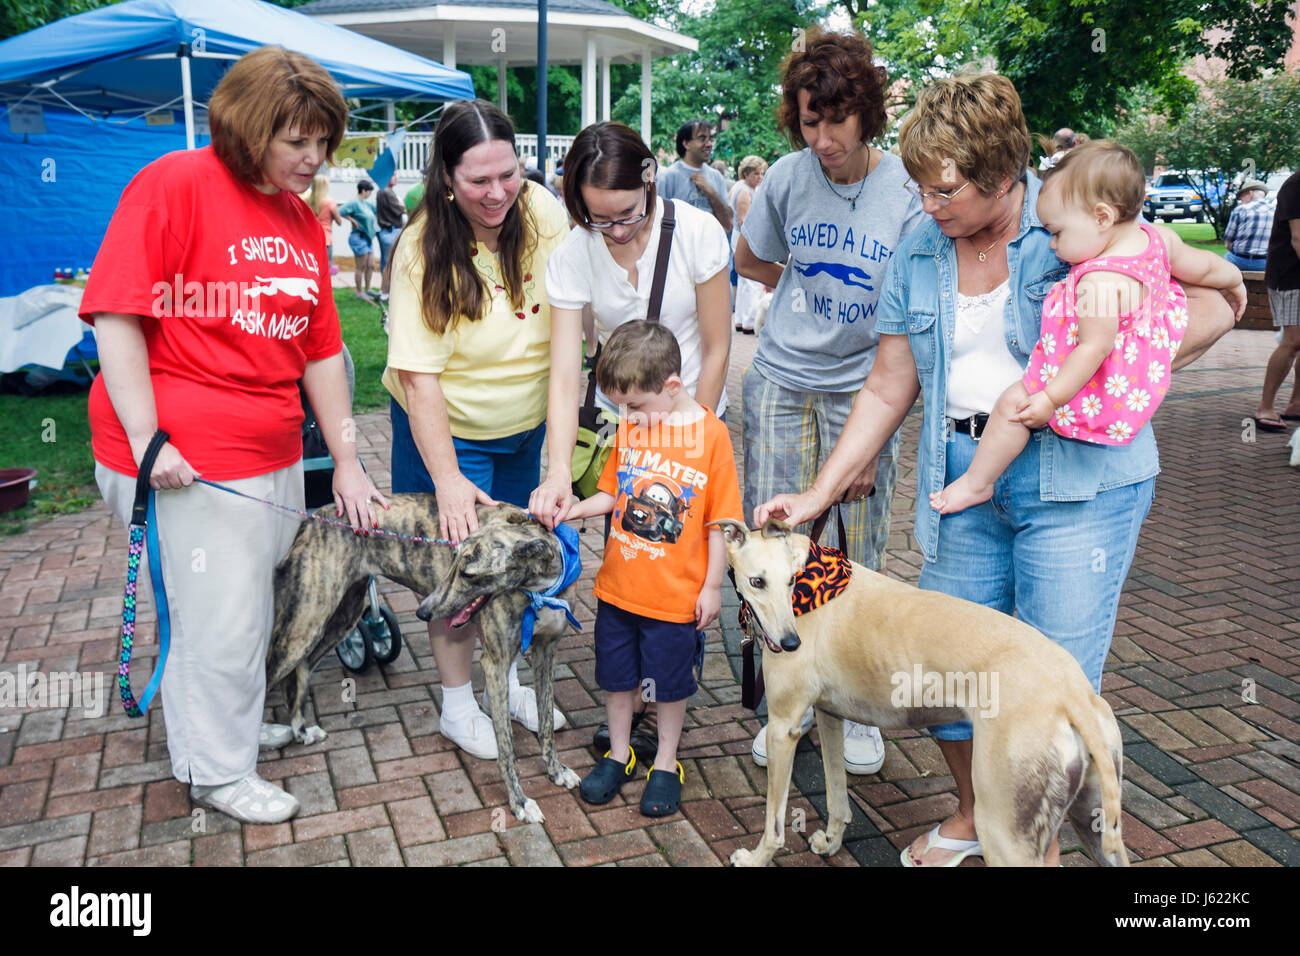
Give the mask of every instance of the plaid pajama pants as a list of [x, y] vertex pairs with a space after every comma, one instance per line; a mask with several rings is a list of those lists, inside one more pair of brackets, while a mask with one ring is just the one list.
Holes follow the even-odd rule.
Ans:
[[[744, 510], [746, 519], [752, 520], [755, 507], [779, 493], [806, 491], [833, 450], [857, 393], [795, 392], [769, 381], [751, 366], [743, 375]], [[875, 480], [876, 494], [864, 501], [841, 505], [849, 542], [836, 542], [853, 560], [872, 570], [883, 570], [890, 522], [890, 507], [897, 479], [895, 459], [899, 437], [895, 432], [880, 454]], [[838, 533], [833, 519], [827, 525], [823, 543], [829, 547]], [[811, 523], [797, 527], [799, 533], [810, 534]]]

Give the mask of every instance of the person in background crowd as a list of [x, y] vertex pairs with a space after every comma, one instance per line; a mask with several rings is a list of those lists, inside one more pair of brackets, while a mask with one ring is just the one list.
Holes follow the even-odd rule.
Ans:
[[[729, 199], [733, 212], [734, 226], [731, 235], [733, 255], [741, 235], [741, 229], [751, 207], [755, 193], [769, 165], [759, 157], [751, 155], [743, 158], [738, 169], [739, 178], [729, 194]], [[757, 311], [764, 289], [761, 282], [738, 275], [733, 312], [736, 330], [748, 334], [754, 334]]]
[[1268, 360], [1261, 398], [1255, 414], [1257, 428], [1267, 431], [1286, 431], [1284, 420], [1300, 421], [1300, 396], [1294, 386], [1291, 398], [1279, 417], [1274, 408], [1277, 393], [1293, 367], [1300, 377], [1300, 171], [1288, 178], [1279, 189], [1269, 242], [1265, 272], [1265, 279], [1274, 325], [1281, 330], [1281, 340]]
[[332, 241], [332, 227], [336, 224], [341, 225], [343, 221], [339, 213], [339, 204], [330, 195], [330, 186], [328, 177], [318, 173], [313, 179], [312, 186], [307, 195], [306, 201], [321, 223], [325, 239], [330, 275], [338, 274], [338, 267], [333, 264]]
[[354, 278], [357, 297], [367, 301], [374, 267], [373, 246], [378, 230], [378, 225], [375, 206], [369, 198], [374, 190], [374, 184], [367, 180], [361, 180], [357, 185], [357, 197], [342, 206], [338, 212], [353, 225], [348, 238], [349, 246], [354, 256]]
[[728, 235], [733, 227], [732, 215], [726, 199], [727, 189], [722, 175], [708, 164], [712, 152], [714, 139], [712, 128], [706, 120], [699, 119], [686, 122], [679, 129], [676, 136], [677, 162], [659, 171], [657, 185], [659, 193], [664, 199], [680, 199], [700, 210], [712, 213]]
[[1049, 142], [1042, 135], [1038, 136], [1039, 142], [1046, 154], [1040, 159], [1039, 168], [1040, 177], [1047, 172], [1072, 148], [1077, 145], [1077, 137], [1074, 131], [1068, 128], [1060, 128]]
[[394, 174], [384, 189], [380, 191], [377, 200], [377, 211], [378, 237], [381, 257], [380, 261], [381, 283], [380, 302], [387, 302], [389, 289], [389, 272], [387, 268], [392, 249], [402, 229], [405, 217], [405, 207], [398, 197], [394, 188], [398, 177]]
[[1268, 199], [1266, 183], [1251, 178], [1243, 183], [1237, 193], [1237, 206], [1232, 210], [1224, 235], [1226, 260], [1244, 271], [1264, 271], [1265, 267], [1276, 204]]

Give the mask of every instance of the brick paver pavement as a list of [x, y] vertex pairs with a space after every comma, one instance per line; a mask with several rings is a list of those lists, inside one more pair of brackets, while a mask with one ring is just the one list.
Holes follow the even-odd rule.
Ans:
[[[79, 515], [62, 516], [0, 543], [0, 673], [83, 671], [102, 675], [107, 715], [88, 719], [79, 708], [0, 708], [0, 865], [100, 864], [237, 865], [720, 865], [736, 847], [754, 845], [763, 823], [766, 778], [748, 755], [758, 720], [739, 705], [733, 594], [711, 635], [701, 690], [692, 703], [681, 753], [687, 776], [682, 813], [654, 822], [638, 814], [639, 782], [606, 807], [590, 807], [544, 778], [536, 738], [514, 725], [523, 785], [547, 815], [542, 825], [521, 826], [508, 812], [495, 764], [464, 755], [437, 733], [440, 690], [425, 628], [414, 616], [417, 598], [385, 582], [380, 589], [401, 621], [406, 648], [392, 665], [357, 676], [354, 702], [341, 692], [345, 672], [331, 654], [312, 678], [314, 710], [329, 737], [321, 744], [264, 754], [258, 770], [302, 800], [301, 816], [280, 826], [242, 826], [215, 813], [194, 813], [185, 786], [171, 779], [160, 706], [145, 721], [126, 718], [117, 705], [114, 680], [126, 548], [123, 528], [99, 504]], [[1300, 864], [1300, 557], [1298, 472], [1288, 467], [1284, 435], [1246, 433], [1273, 335], [1235, 330], [1191, 369], [1180, 373], [1156, 422], [1164, 468], [1122, 603], [1103, 687], [1125, 734], [1124, 834], [1134, 860], [1161, 866]], [[897, 865], [899, 848], [954, 809], [952, 781], [933, 741], [915, 732], [889, 732], [882, 772], [851, 780], [855, 816], [843, 851], [827, 862], [809, 851], [805, 837], [818, 827], [825, 797], [819, 758], [806, 739], [797, 758], [791, 810], [797, 814], [778, 865]], [[603, 715], [590, 640], [595, 605], [586, 586], [576, 613], [588, 630], [565, 639], [558, 656], [557, 696], [572, 725], [557, 736], [562, 759], [580, 773], [593, 763], [590, 734]], [[887, 573], [915, 582], [921, 560], [911, 543], [916, 412], [906, 422]], [[387, 485], [388, 416], [372, 413], [358, 419], [366, 464], [382, 488]], [[739, 449], [739, 378], [753, 352], [753, 337], [735, 336], [730, 382], [732, 439]], [[135, 643], [137, 688], [151, 670], [157, 646], [147, 623]], [[587, 586], [600, 559], [600, 533], [583, 535]], [[1069, 833], [1063, 840], [1066, 864], [1088, 864]]]

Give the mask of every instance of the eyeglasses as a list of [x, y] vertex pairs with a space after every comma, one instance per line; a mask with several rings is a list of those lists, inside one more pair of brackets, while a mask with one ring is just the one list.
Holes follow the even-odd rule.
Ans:
[[938, 191], [921, 191], [916, 184], [910, 182], [905, 184], [905, 188], [924, 202], [928, 199], [933, 201], [941, 207], [946, 207], [963, 190], [971, 184], [969, 180], [949, 193]]
[[601, 231], [605, 231], [618, 226], [629, 226], [637, 224], [644, 220], [649, 215], [648, 200], [648, 183], [645, 187], [645, 194], [643, 198], [646, 208], [639, 214], [623, 219], [599, 222], [588, 219], [586, 225], [590, 228]]

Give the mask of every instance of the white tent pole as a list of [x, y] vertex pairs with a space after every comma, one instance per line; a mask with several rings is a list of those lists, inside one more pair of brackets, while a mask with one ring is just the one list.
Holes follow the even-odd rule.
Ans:
[[187, 51], [180, 56], [185, 117], [187, 149], [191, 150], [195, 149], [195, 127], [190, 66], [190, 60]]

